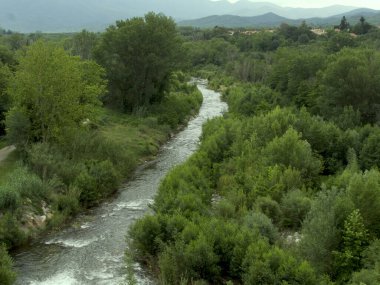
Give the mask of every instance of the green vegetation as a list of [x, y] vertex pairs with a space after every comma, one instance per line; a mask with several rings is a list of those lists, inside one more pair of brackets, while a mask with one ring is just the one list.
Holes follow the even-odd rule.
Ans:
[[161, 101], [168, 89], [168, 83], [172, 72], [179, 67], [181, 57], [181, 43], [176, 31], [176, 27], [173, 20], [161, 14], [157, 15], [153, 13], [149, 13], [143, 18], [135, 18], [124, 21], [118, 21], [115, 26], [110, 26], [103, 35], [99, 45], [95, 51], [95, 57], [99, 63], [105, 67], [110, 84], [110, 92], [106, 99], [107, 103], [117, 106], [121, 106], [126, 112], [142, 106], [146, 106], [152, 103]]
[[186, 68], [195, 74], [209, 79], [210, 87], [220, 90], [230, 109], [226, 116], [209, 121], [204, 127], [200, 149], [184, 164], [175, 168], [162, 182], [150, 214], [135, 223], [130, 230], [130, 248], [126, 259], [131, 274], [133, 258], [153, 267], [161, 284], [380, 284], [380, 276], [380, 194], [379, 111], [380, 73], [379, 30], [362, 18], [353, 27], [343, 18], [338, 31], [330, 30], [316, 36], [304, 22], [297, 26], [283, 24], [276, 31], [234, 32], [218, 27], [209, 30], [183, 29], [179, 34], [172, 19], [151, 13], [143, 17], [118, 22], [101, 35], [83, 31], [75, 35], [9, 34], [0, 37], [0, 138], [6, 133], [7, 142], [18, 147], [0, 166], [0, 244], [0, 283], [11, 284], [15, 277], [6, 250], [23, 244], [41, 230], [58, 228], [84, 208], [94, 206], [115, 191], [122, 179], [128, 177], [139, 163], [155, 155], [160, 145], [198, 110], [202, 99], [195, 87], [187, 84], [188, 77], [178, 70]]
[[1, 284], [8, 285], [12, 285], [15, 280], [16, 276], [12, 271], [12, 262], [10, 258], [8, 257], [6, 249], [4, 245], [0, 245], [0, 280]]
[[337, 32], [332, 30], [321, 36], [312, 33], [304, 23], [298, 27], [283, 25], [275, 32], [261, 32], [250, 35], [237, 32], [233, 35], [222, 27], [211, 30], [184, 30], [185, 44], [194, 73], [208, 77], [210, 86], [221, 91], [230, 108], [223, 118], [214, 119], [205, 124], [200, 149], [186, 163], [173, 169], [162, 182], [153, 206], [153, 212], [136, 222], [129, 231], [130, 243], [129, 253], [154, 270], [162, 284], [379, 284], [380, 193], [379, 116], [378, 78], [380, 74], [378, 63], [378, 32], [375, 27], [357, 37], [343, 31]]
[[[163, 143], [197, 113], [202, 102], [202, 96], [196, 87], [187, 83], [190, 78], [180, 70], [180, 66], [172, 64], [173, 56], [183, 47], [172, 20], [162, 15], [149, 14], [145, 17], [117, 23], [123, 32], [132, 37], [125, 40], [122, 33], [114, 38], [116, 46], [124, 55], [110, 62], [105, 53], [110, 52], [104, 44], [113, 27], [101, 36], [85, 31], [74, 35], [48, 36], [39, 34], [31, 35], [12, 34], [0, 38], [0, 67], [0, 148], [8, 144], [16, 146], [16, 151], [11, 152], [0, 164], [0, 284], [12, 284], [15, 278], [7, 251], [24, 244], [44, 230], [59, 229], [71, 218], [84, 209], [98, 204], [117, 190], [121, 182], [132, 174], [137, 165], [155, 156]], [[114, 89], [114, 77], [121, 77], [129, 83], [137, 84], [138, 88]], [[132, 77], [132, 73], [140, 76], [140, 62], [147, 72], [141, 77]], [[116, 108], [120, 94], [124, 98], [122, 108]], [[136, 57], [143, 60], [132, 65], [129, 60]], [[154, 43], [151, 49], [143, 49], [148, 42]], [[112, 64], [119, 66], [126, 65], [125, 69], [117, 70]], [[156, 36], [153, 42], [150, 38], [152, 30]], [[94, 54], [103, 56], [97, 58], [98, 62], [94, 61]], [[140, 36], [144, 38], [143, 42], [137, 41]], [[119, 41], [119, 36], [126, 41]]]

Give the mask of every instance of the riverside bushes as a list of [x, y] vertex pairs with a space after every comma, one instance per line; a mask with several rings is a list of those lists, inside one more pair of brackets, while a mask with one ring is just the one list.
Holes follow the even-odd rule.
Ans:
[[4, 285], [9, 285], [13, 284], [16, 278], [15, 274], [12, 270], [12, 262], [11, 258], [7, 255], [7, 252], [5, 247], [2, 243], [0, 246], [0, 283]]
[[[197, 112], [202, 102], [202, 96], [195, 86], [190, 86], [185, 82], [174, 79], [172, 91], [162, 103], [152, 106], [145, 114], [131, 115], [122, 114], [109, 110], [98, 110], [99, 116], [97, 120], [68, 133], [60, 142], [42, 142], [25, 145], [20, 156], [25, 160], [19, 163], [15, 170], [9, 172], [0, 185], [0, 242], [5, 243], [11, 248], [23, 244], [29, 234], [34, 234], [35, 229], [31, 228], [27, 221], [26, 214], [41, 215], [46, 215], [45, 210], [52, 214], [47, 221], [47, 227], [56, 228], [62, 227], [67, 219], [78, 213], [81, 209], [93, 206], [116, 191], [122, 180], [130, 176], [137, 165], [142, 161], [156, 155], [160, 146], [176, 129]], [[180, 106], [182, 112], [173, 112]], [[20, 227], [24, 227], [25, 232], [20, 231]]]
[[[173, 169], [162, 182], [153, 206], [154, 214], [137, 221], [130, 231], [131, 245], [130, 249], [134, 257], [158, 268], [160, 283], [165, 284], [223, 284], [228, 281], [246, 284], [319, 284], [325, 280], [324, 274], [339, 282], [345, 282], [351, 278], [352, 271], [363, 268], [362, 253], [370, 243], [379, 238], [377, 216], [379, 194], [377, 190], [379, 170], [361, 171], [361, 158], [356, 155], [354, 149], [360, 150], [368, 144], [367, 138], [377, 133], [379, 127], [349, 129], [345, 130], [302, 109], [278, 107], [270, 111], [248, 116], [233, 109], [226, 117], [214, 119], [205, 124], [200, 149], [186, 163]], [[355, 243], [356, 235], [348, 230], [353, 228], [363, 232], [370, 242]], [[361, 280], [363, 275], [356, 274], [353, 280]], [[363, 138], [350, 139], [363, 132]]]

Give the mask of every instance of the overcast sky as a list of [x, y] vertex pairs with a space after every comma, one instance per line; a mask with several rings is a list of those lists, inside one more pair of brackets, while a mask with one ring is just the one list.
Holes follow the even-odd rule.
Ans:
[[[356, 6], [357, 7], [366, 7], [374, 9], [380, 9], [380, 0], [359, 0], [361, 1], [355, 0], [319, 0], [315, 1], [293, 0], [254, 0], [251, 2], [270, 2], [281, 6], [300, 7], [324, 7], [334, 5]], [[227, 0], [231, 2], [235, 2], [239, 0]]]

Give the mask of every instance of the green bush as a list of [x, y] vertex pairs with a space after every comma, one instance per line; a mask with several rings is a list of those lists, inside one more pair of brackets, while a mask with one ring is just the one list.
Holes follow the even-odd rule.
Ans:
[[26, 236], [24, 232], [19, 228], [20, 224], [19, 223], [14, 215], [8, 212], [8, 213], [3, 214], [0, 218], [0, 243], [4, 243], [9, 248], [16, 247], [21, 245], [25, 242], [26, 238]]
[[369, 285], [376, 285], [380, 284], [380, 267], [379, 265], [374, 269], [362, 269], [361, 271], [353, 273], [351, 281], [347, 284], [354, 285], [364, 285], [362, 284]]
[[159, 221], [157, 216], [145, 216], [144, 218], [139, 220], [131, 227], [129, 231], [129, 235], [132, 240], [132, 249], [136, 257], [144, 259], [148, 259], [155, 255], [159, 252], [160, 246], [159, 240], [161, 236], [161, 225]]
[[267, 145], [262, 154], [269, 165], [278, 164], [288, 167], [292, 167], [300, 171], [303, 177], [311, 179], [317, 176], [320, 172], [322, 168], [322, 165], [320, 160], [314, 156], [312, 149], [309, 143], [301, 139], [301, 135], [296, 131], [290, 127], [282, 137], [277, 137]]
[[270, 198], [271, 197], [259, 197], [256, 201], [254, 206], [257, 210], [261, 212], [271, 219], [274, 224], [280, 223], [282, 215], [281, 210], [281, 209], [278, 203]]
[[311, 199], [306, 196], [301, 190], [295, 190], [288, 193], [283, 197], [280, 205], [282, 212], [282, 227], [289, 228], [297, 230], [301, 227], [302, 223], [305, 218], [311, 207]]
[[345, 208], [352, 206], [347, 201], [345, 193], [334, 189], [329, 191], [325, 189], [320, 192], [312, 204], [311, 209], [307, 215], [302, 228], [302, 238], [299, 245], [302, 257], [310, 262], [317, 272], [321, 274], [332, 274], [329, 276], [333, 276], [336, 273], [334, 251], [338, 248], [341, 242], [341, 232], [344, 221], [352, 209]]
[[318, 284], [316, 275], [310, 265], [306, 262], [299, 262], [291, 255], [287, 252], [276, 247], [272, 248], [269, 248], [263, 244], [253, 244], [248, 250], [244, 263], [245, 272], [243, 276], [243, 283], [248, 285], [255, 284], [261, 284], [265, 285], [276, 284]]
[[375, 131], [369, 135], [365, 140], [363, 144], [362, 148], [360, 152], [360, 160], [363, 168], [367, 170], [369, 170], [373, 167], [375, 167], [379, 168], [380, 166], [380, 151], [378, 146], [380, 145], [380, 131]]
[[235, 86], [230, 88], [225, 92], [224, 96], [227, 100], [229, 107], [229, 111], [235, 114], [240, 115], [247, 116], [251, 116], [270, 111], [276, 106], [281, 104], [281, 98], [280, 94], [265, 86], [255, 85], [250, 85], [243, 85]]
[[213, 244], [208, 241], [206, 237], [201, 233], [196, 240], [191, 241], [184, 249], [184, 259], [183, 261], [189, 278], [198, 279], [204, 279], [212, 282], [218, 279], [220, 273], [220, 269], [218, 266], [219, 257], [214, 253]]
[[73, 187], [69, 189], [68, 193], [64, 194], [58, 194], [54, 202], [53, 207], [56, 211], [61, 212], [68, 216], [72, 216], [78, 213], [80, 209], [80, 205], [79, 203], [81, 194], [79, 189]]
[[74, 184], [80, 191], [80, 200], [85, 206], [90, 206], [114, 192], [119, 184], [119, 176], [114, 167], [110, 161], [88, 161], [86, 164], [86, 169], [79, 174]]
[[43, 181], [35, 174], [30, 171], [26, 168], [21, 166], [15, 169], [9, 176], [8, 182], [7, 182], [6, 186], [10, 188], [14, 193], [18, 193], [22, 198], [28, 198], [34, 201], [38, 201], [41, 199], [48, 198], [50, 189], [54, 184], [54, 179], [49, 181]]
[[52, 148], [50, 144], [44, 143], [38, 143], [32, 145], [28, 151], [28, 160], [31, 165], [34, 172], [43, 180], [49, 179], [54, 175], [56, 166], [62, 159], [62, 157], [60, 153]]
[[6, 248], [3, 244], [0, 244], [0, 284], [5, 285], [13, 285], [16, 279], [16, 275], [12, 270], [12, 260], [8, 255]]
[[369, 230], [370, 235], [376, 237], [380, 237], [380, 222], [379, 218], [380, 212], [380, 172], [377, 170], [372, 170], [361, 174], [360, 173], [352, 175], [347, 188], [348, 193], [351, 200], [354, 204], [356, 209], [359, 209], [362, 216], [364, 220], [365, 227]]
[[15, 211], [19, 206], [21, 202], [20, 195], [20, 194], [17, 189], [15, 189], [9, 185], [4, 185], [6, 186], [0, 186], [0, 211], [8, 210], [13, 211]]
[[278, 239], [279, 238], [279, 234], [277, 229], [273, 224], [271, 219], [266, 215], [262, 213], [258, 212], [252, 212], [246, 216], [243, 220], [243, 224], [248, 228], [256, 233], [258, 233], [263, 237], [264, 237], [268, 240], [270, 244], [274, 244]]
[[193, 115], [198, 110], [201, 105], [202, 101], [202, 96], [200, 92], [192, 87], [191, 90], [187, 90], [185, 93], [181, 92], [172, 92], [167, 95], [161, 103], [152, 106], [151, 108], [153, 112], [156, 116], [159, 124], [165, 124], [169, 125], [173, 130], [179, 125], [184, 124], [189, 115]]

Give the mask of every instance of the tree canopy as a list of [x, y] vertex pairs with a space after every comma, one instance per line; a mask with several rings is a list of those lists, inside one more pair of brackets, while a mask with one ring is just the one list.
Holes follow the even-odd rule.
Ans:
[[86, 119], [92, 119], [95, 113], [94, 106], [100, 105], [99, 97], [105, 93], [105, 82], [102, 78], [104, 71], [96, 63], [88, 61], [82, 61], [77, 57], [73, 57], [67, 54], [63, 49], [39, 40], [28, 49], [25, 56], [20, 59], [20, 63], [14, 76], [9, 84], [8, 92], [13, 100], [13, 107], [8, 114], [7, 119], [8, 134], [13, 143], [20, 144], [36, 141], [46, 142], [59, 140], [66, 135], [69, 130], [78, 126]]
[[114, 25], [109, 27], [102, 37], [100, 44], [95, 52], [95, 56], [98, 62], [106, 68], [110, 90], [109, 96], [106, 98], [106, 102], [118, 106], [122, 106], [125, 111], [130, 111], [139, 106], [147, 105], [154, 102], [159, 102], [163, 98], [168, 86], [169, 79], [172, 72], [177, 68], [183, 57], [181, 54], [181, 41], [177, 33], [175, 24], [173, 20], [161, 14], [148, 13], [144, 18], [139, 17], [123, 21], [119, 21]]

